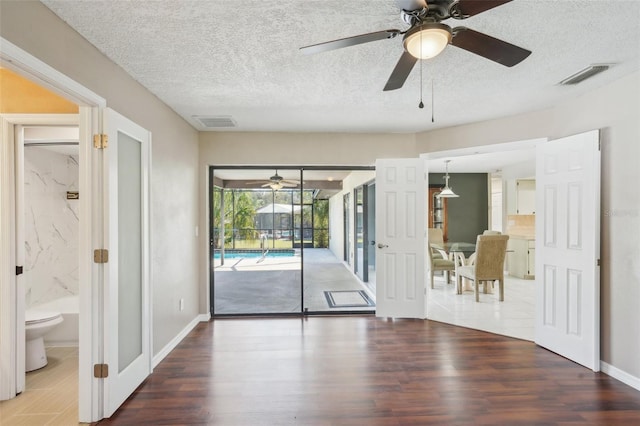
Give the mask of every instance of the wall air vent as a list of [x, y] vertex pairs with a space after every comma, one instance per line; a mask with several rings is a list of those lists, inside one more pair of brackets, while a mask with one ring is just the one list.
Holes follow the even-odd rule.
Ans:
[[589, 66], [566, 78], [558, 83], [560, 85], [574, 85], [579, 83], [587, 79], [608, 69], [609, 69], [610, 65], [608, 64], [594, 64]]
[[237, 126], [236, 121], [230, 116], [219, 115], [221, 116], [191, 116], [204, 128], [232, 128]]

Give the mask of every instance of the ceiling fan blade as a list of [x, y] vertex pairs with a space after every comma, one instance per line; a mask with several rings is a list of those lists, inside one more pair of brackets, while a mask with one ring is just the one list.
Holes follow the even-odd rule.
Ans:
[[476, 31], [463, 27], [457, 27], [453, 29], [453, 37], [451, 43], [453, 45], [506, 66], [511, 67], [521, 62], [531, 54], [531, 51], [525, 49]]
[[460, 0], [455, 3], [450, 11], [451, 17], [458, 19], [465, 19], [510, 2], [513, 0]]
[[396, 0], [396, 3], [398, 7], [402, 10], [409, 11], [419, 10], [423, 8], [427, 7], [427, 1], [425, 0]]
[[409, 52], [404, 51], [385, 86], [383, 90], [386, 91], [395, 90], [401, 88], [408, 77], [418, 59], [408, 53]]
[[374, 41], [393, 38], [400, 34], [401, 30], [392, 29], [380, 31], [335, 40], [312, 45], [301, 47], [300, 51], [305, 54], [313, 54], [342, 48], [366, 43]]
[[298, 184], [290, 182], [280, 182], [280, 184], [284, 187], [297, 187], [298, 185]]

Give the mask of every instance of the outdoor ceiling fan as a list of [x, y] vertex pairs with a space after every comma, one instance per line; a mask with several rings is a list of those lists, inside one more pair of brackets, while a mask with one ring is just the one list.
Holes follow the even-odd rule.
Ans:
[[418, 59], [427, 59], [435, 57], [450, 44], [508, 67], [518, 64], [531, 54], [530, 51], [463, 26], [452, 28], [441, 21], [451, 18], [462, 20], [510, 2], [511, 0], [395, 0], [401, 11], [401, 19], [411, 27], [404, 31], [391, 29], [344, 38], [299, 48], [304, 54], [311, 54], [323, 52], [403, 35], [403, 43], [404, 51], [394, 69], [383, 90], [387, 91], [401, 88], [408, 77]]
[[276, 170], [275, 175], [271, 176], [268, 181], [259, 181], [254, 183], [258, 184], [262, 184], [261, 187], [269, 187], [274, 190], [277, 190], [288, 187], [297, 187], [301, 183], [297, 180], [284, 179], [283, 177], [279, 175], [277, 169]]

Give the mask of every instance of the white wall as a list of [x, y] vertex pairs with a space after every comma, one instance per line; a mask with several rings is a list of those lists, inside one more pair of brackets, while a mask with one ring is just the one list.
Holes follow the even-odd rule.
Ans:
[[330, 229], [329, 250], [340, 260], [344, 260], [344, 199], [343, 201], [344, 191], [343, 191], [338, 195], [332, 196], [329, 200], [329, 225]]
[[[198, 221], [198, 132], [157, 98], [106, 57], [41, 3], [34, 1], [1, 1], [0, 6], [0, 35], [9, 41], [105, 99], [108, 106], [148, 130], [152, 133], [151, 196], [151, 283], [153, 298], [153, 353], [157, 354], [199, 315], [198, 249], [195, 231]], [[179, 310], [179, 298], [185, 298], [184, 311]]]
[[[350, 222], [349, 233], [352, 244], [355, 240], [355, 218], [356, 214], [354, 204], [354, 189], [359, 186], [375, 179], [375, 171], [352, 171], [343, 181], [343, 186], [342, 191], [330, 198], [330, 209], [331, 231], [332, 239], [330, 242], [330, 249], [336, 256], [340, 260], [344, 259], [344, 222], [343, 218], [344, 210], [344, 202], [343, 198], [345, 194], [350, 193]], [[350, 269], [353, 271], [355, 266], [353, 260], [355, 247], [351, 247]]]

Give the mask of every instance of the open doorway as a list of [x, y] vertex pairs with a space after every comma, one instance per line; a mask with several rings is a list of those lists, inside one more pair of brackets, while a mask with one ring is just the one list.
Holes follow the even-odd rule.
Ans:
[[[535, 276], [517, 276], [511, 272], [515, 261], [512, 245], [517, 237], [527, 238], [535, 242], [535, 229], [529, 217], [518, 213], [516, 184], [518, 180], [535, 176], [535, 145], [537, 140], [485, 147], [473, 149], [465, 149], [426, 154], [430, 176], [430, 184], [443, 186], [441, 176], [445, 170], [445, 160], [449, 160], [450, 184], [459, 198], [447, 198], [447, 219], [449, 242], [475, 243], [476, 235], [488, 230], [511, 235], [505, 266], [505, 302], [499, 302], [497, 297], [491, 294], [480, 303], [476, 303], [472, 292], [465, 292], [461, 295], [456, 294], [454, 280], [446, 283], [444, 274], [435, 276], [435, 289], [428, 289], [428, 318], [461, 326], [478, 329], [531, 341], [534, 341], [535, 315]], [[531, 223], [530, 227], [514, 229], [515, 223]], [[479, 191], [483, 193], [481, 201], [473, 197]], [[473, 224], [473, 229], [461, 232]], [[464, 253], [467, 259], [471, 253]]]

